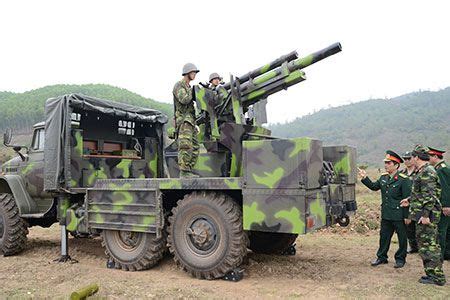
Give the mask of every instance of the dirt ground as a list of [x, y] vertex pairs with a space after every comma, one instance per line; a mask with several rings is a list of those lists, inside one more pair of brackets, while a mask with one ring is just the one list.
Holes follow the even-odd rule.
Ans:
[[[101, 239], [70, 239], [70, 249], [72, 257], [80, 262], [75, 264], [60, 264], [52, 261], [59, 256], [59, 227], [55, 225], [49, 229], [31, 227], [26, 250], [18, 256], [8, 257], [0, 257], [0, 298], [67, 298], [72, 291], [93, 283], [99, 283], [100, 289], [95, 297], [108, 298], [239, 298], [318, 298], [423, 298], [450, 299], [450, 283], [442, 287], [418, 284], [417, 280], [423, 273], [422, 262], [417, 254], [407, 256], [407, 265], [401, 269], [393, 269], [394, 253], [398, 246], [394, 237], [391, 247], [389, 264], [371, 268], [370, 262], [375, 256], [378, 244], [380, 193], [372, 192], [358, 184], [357, 190], [358, 211], [348, 227], [342, 228], [337, 226], [299, 237], [296, 243], [297, 254], [293, 256], [271, 256], [249, 253], [247, 262], [242, 266], [245, 270], [244, 279], [236, 283], [220, 280], [210, 281], [194, 279], [177, 267], [169, 255], [158, 266], [150, 270], [139, 272], [126, 272], [106, 268], [106, 257], [101, 246]], [[444, 270], [450, 282], [450, 261], [445, 261]], [[380, 175], [374, 170], [370, 170], [370, 175], [373, 179]]]
[[[375, 230], [365, 234], [348, 232], [325, 231], [299, 237], [297, 241], [297, 254], [293, 256], [272, 256], [249, 254], [248, 261], [245, 265], [245, 279], [236, 283], [220, 280], [210, 281], [193, 279], [189, 275], [178, 269], [170, 256], [166, 257], [159, 266], [150, 270], [139, 272], [129, 272], [107, 269], [105, 257], [99, 239], [70, 239], [71, 255], [80, 262], [73, 264], [61, 264], [51, 261], [58, 257], [59, 234], [58, 227], [54, 225], [51, 229], [34, 228], [30, 229], [29, 240], [26, 251], [18, 256], [10, 257], [0, 257], [0, 298], [10, 297], [14, 298], [49, 297], [65, 298], [74, 290], [92, 283], [98, 283], [100, 287], [97, 297], [120, 298], [272, 298], [390, 298], [396, 297], [409, 298], [431, 297], [436, 298], [448, 298], [450, 294], [450, 283], [443, 287], [420, 285], [417, 281], [422, 274], [421, 261], [417, 255], [408, 256], [407, 263], [403, 269], [397, 270], [393, 268], [393, 258], [389, 264], [373, 268], [369, 264], [377, 248], [377, 235]], [[444, 270], [450, 270], [450, 263], [445, 261]], [[392, 257], [397, 244], [393, 244], [390, 255]]]

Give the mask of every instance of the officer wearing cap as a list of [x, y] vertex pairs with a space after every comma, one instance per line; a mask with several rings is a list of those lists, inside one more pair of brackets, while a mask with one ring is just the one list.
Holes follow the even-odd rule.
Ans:
[[437, 241], [438, 237], [438, 225], [441, 215], [441, 205], [439, 199], [441, 194], [441, 190], [438, 176], [435, 169], [429, 163], [430, 157], [428, 148], [420, 145], [417, 145], [412, 153], [412, 159], [416, 169], [417, 173], [414, 177], [412, 187], [411, 196], [401, 201], [402, 206], [409, 206], [409, 214], [406, 223], [412, 220], [416, 220], [416, 235], [419, 247], [419, 253], [422, 259], [425, 273], [419, 280], [420, 283], [427, 284], [445, 285], [446, 280], [442, 268], [442, 261], [440, 245]]
[[407, 208], [400, 207], [400, 201], [410, 195], [411, 191], [411, 182], [407, 175], [399, 172], [398, 170], [403, 160], [398, 154], [388, 149], [384, 160], [384, 164], [386, 172], [381, 175], [379, 179], [375, 181], [371, 181], [364, 170], [358, 169], [360, 177], [362, 178], [361, 182], [370, 189], [374, 191], [381, 190], [381, 196], [382, 200], [381, 209], [381, 221], [379, 247], [377, 253], [377, 259], [370, 264], [376, 266], [388, 263], [388, 252], [393, 234], [396, 231], [399, 243], [399, 248], [395, 255], [395, 261], [394, 268], [402, 268], [406, 262], [407, 248], [407, 239], [406, 228], [404, 220], [407, 216]]
[[197, 134], [195, 118], [195, 110], [192, 89], [189, 83], [194, 80], [199, 71], [195, 65], [191, 63], [188, 63], [183, 66], [182, 74], [183, 78], [175, 84], [173, 90], [175, 131], [178, 144], [178, 162], [180, 173], [180, 177], [199, 177], [191, 172], [198, 158], [199, 146], [197, 138]]
[[223, 101], [228, 95], [228, 93], [225, 88], [222, 87], [221, 84], [223, 78], [217, 73], [211, 73], [209, 77], [209, 88], [215, 92], [217, 96], [217, 100], [216, 105], [220, 105]]
[[439, 241], [441, 248], [442, 257], [446, 260], [450, 260], [450, 167], [446, 163], [443, 158], [445, 151], [434, 148], [429, 147], [430, 163], [435, 168], [440, 181], [441, 189], [442, 190], [440, 199], [442, 207], [442, 213], [440, 221], [438, 225]]
[[[413, 220], [410, 224], [406, 225], [408, 242], [409, 242], [409, 247], [410, 247], [408, 251], [409, 254], [416, 253], [418, 252], [418, 246], [416, 236], [416, 224]], [[412, 156], [411, 151], [407, 151], [401, 156], [404, 161], [405, 168], [402, 170], [400, 172], [408, 176], [412, 183], [413, 177], [416, 174], [414, 165], [412, 161]]]

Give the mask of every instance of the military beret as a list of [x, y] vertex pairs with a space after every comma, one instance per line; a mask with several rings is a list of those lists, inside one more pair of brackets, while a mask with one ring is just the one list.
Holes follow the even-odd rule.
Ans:
[[386, 153], [386, 155], [384, 159], [385, 162], [390, 161], [392, 161], [396, 163], [403, 163], [403, 160], [398, 154], [391, 150], [387, 150]]
[[443, 156], [443, 154], [447, 151], [443, 150], [440, 150], [435, 148], [429, 147], [428, 146], [429, 152], [428, 150], [428, 154], [432, 155], [436, 155]]
[[429, 148], [421, 145], [417, 145], [414, 149], [412, 153], [413, 156], [416, 156], [423, 160], [428, 161], [429, 159]]

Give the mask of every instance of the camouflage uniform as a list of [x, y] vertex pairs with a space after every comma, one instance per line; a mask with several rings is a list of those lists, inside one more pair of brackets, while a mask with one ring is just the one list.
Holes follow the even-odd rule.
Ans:
[[[443, 161], [442, 161], [435, 165], [435, 168], [441, 184], [442, 192], [440, 200], [443, 207], [450, 207], [450, 167]], [[439, 237], [439, 241], [441, 248], [442, 257], [447, 260], [450, 259], [450, 216], [446, 216], [442, 213], [438, 227]]]
[[445, 276], [442, 269], [441, 249], [437, 242], [438, 228], [441, 212], [441, 205], [439, 200], [441, 193], [440, 183], [435, 169], [427, 163], [419, 169], [414, 177], [411, 195], [410, 204], [409, 219], [417, 221], [422, 217], [429, 217], [431, 222], [428, 226], [421, 223], [417, 223], [416, 228], [416, 235], [419, 247], [419, 252], [422, 259], [426, 275], [434, 281], [441, 283], [445, 283]]
[[210, 85], [210, 89], [212, 90], [216, 93], [217, 97], [216, 99], [217, 99], [216, 105], [221, 105], [226, 98], [227, 98], [228, 94], [228, 93], [224, 87], [220, 85], [216, 86]]
[[178, 164], [181, 172], [190, 172], [196, 163], [199, 151], [199, 144], [197, 138], [197, 133], [195, 127], [195, 111], [193, 99], [192, 90], [188, 83], [183, 79], [176, 83], [173, 89], [176, 133], [178, 144]]
[[[410, 248], [409, 252], [407, 253], [414, 253], [418, 252], [418, 245], [416, 237], [416, 223], [413, 219], [410, 224], [406, 225], [407, 236]], [[401, 173], [408, 176], [411, 181], [412, 181], [417, 171], [413, 171], [410, 175], [407, 168], [404, 168], [404, 169], [399, 172]]]

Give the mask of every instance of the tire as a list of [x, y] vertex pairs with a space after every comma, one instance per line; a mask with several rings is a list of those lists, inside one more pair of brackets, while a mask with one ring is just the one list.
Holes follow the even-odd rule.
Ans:
[[163, 255], [166, 249], [166, 235], [164, 231], [163, 235], [158, 239], [155, 234], [135, 232], [131, 232], [114, 230], [102, 230], [102, 246], [104, 246], [106, 255], [113, 261], [115, 269], [120, 269], [128, 271], [139, 271], [148, 269], [158, 264], [163, 257]]
[[220, 278], [241, 265], [247, 252], [247, 238], [242, 227], [242, 212], [240, 206], [234, 202], [232, 198], [224, 194], [213, 192], [194, 192], [185, 196], [182, 200], [178, 201], [177, 206], [172, 210], [172, 214], [169, 218], [168, 241], [169, 250], [174, 256], [175, 262], [183, 269], [194, 277], [202, 279], [213, 279]]
[[21, 218], [19, 214], [19, 210], [12, 195], [10, 194], [4, 193], [0, 195], [0, 252], [2, 252], [4, 256], [10, 256], [19, 253], [24, 250], [26, 243], [28, 231], [28, 227], [26, 221]]
[[271, 254], [281, 254], [291, 246], [296, 241], [298, 234], [281, 233], [277, 233], [256, 231], [249, 231], [249, 240], [250, 242], [249, 247], [254, 253]]

